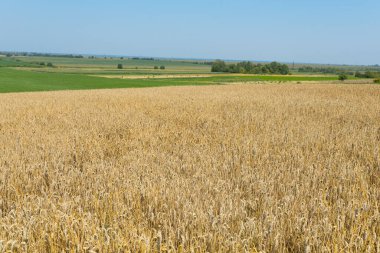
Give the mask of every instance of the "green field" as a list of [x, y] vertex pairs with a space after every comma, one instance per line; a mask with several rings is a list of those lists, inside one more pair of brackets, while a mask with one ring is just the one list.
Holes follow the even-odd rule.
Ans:
[[216, 77], [194, 78], [137, 79], [113, 79], [89, 76], [82, 74], [50, 73], [45, 73], [21, 70], [17, 70], [5, 68], [0, 68], [0, 93], [11, 92], [38, 91], [67, 90], [101, 89], [108, 88], [127, 88], [167, 86], [192, 85], [204, 85], [221, 84], [235, 82], [273, 81], [320, 81], [337, 80], [337, 77], [315, 77], [311, 76], [307, 77], [291, 76], [224, 76]]
[[[55, 71], [60, 71], [76, 73], [80, 72], [103, 73], [119, 73], [127, 70], [137, 73], [154, 72], [161, 73], [162, 71], [158, 70], [154, 70], [153, 66], [164, 66], [171, 72], [176, 73], [180, 72], [185, 73], [209, 73], [211, 68], [209, 65], [199, 64], [195, 64], [189, 61], [160, 60], [141, 60], [113, 58], [97, 58], [93, 59], [85, 58], [75, 58], [53, 57], [14, 57], [19, 61], [27, 63], [44, 62], [50, 62], [57, 67]], [[123, 70], [116, 69], [117, 64], [123, 64]], [[54, 71], [54, 68], [52, 69], [46, 69], [49, 71]]]
[[[330, 81], [337, 80], [337, 76], [326, 75], [284, 76], [256, 75], [236, 75], [216, 74], [206, 77], [184, 77], [153, 79], [154, 78], [136, 79], [124, 79], [99, 77], [93, 75], [137, 75], [152, 76], [156, 75], [201, 74], [210, 74], [210, 66], [205, 64], [199, 64], [189, 61], [159, 60], [106, 59], [102, 58], [95, 59], [81, 58], [45, 57], [0, 57], [0, 93], [38, 91], [69, 90], [101, 89], [114, 88], [127, 88], [169, 86], [192, 85], [217, 85], [238, 82], [264, 82], [313, 81]], [[166, 70], [160, 70], [154, 69], [154, 66], [160, 66], [165, 65]], [[123, 64], [123, 69], [117, 69], [116, 67], [119, 63]], [[55, 67], [47, 67], [46, 63], [52, 63]], [[45, 64], [43, 67], [41, 63]]]

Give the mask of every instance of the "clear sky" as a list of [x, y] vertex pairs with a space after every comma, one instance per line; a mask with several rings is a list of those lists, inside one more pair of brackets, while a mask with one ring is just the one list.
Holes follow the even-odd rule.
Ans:
[[190, 0], [102, 0], [0, 0], [0, 50], [63, 53], [74, 53], [162, 57], [255, 60], [294, 62], [352, 64], [380, 64], [380, 0]]

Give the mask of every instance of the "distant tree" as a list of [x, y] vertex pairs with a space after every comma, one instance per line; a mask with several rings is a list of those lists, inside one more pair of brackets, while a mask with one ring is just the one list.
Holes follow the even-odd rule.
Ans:
[[46, 66], [50, 67], [54, 67], [54, 65], [50, 62], [46, 64], [48, 65]]
[[358, 70], [355, 74], [355, 77], [362, 78], [379, 78], [380, 76], [380, 72], [367, 71], [363, 73], [362, 72], [358, 72]]
[[232, 72], [241, 73], [252, 73], [254, 67], [252, 63], [248, 61], [244, 61], [244, 62], [237, 63], [236, 66], [235, 70]]
[[268, 66], [266, 65], [262, 66], [261, 67], [261, 72], [257, 72], [260, 74], [266, 74], [270, 73], [269, 70]]
[[159, 67], [158, 66], [154, 66], [154, 69], [159, 69]]
[[344, 81], [348, 79], [347, 75], [345, 74], [340, 74], [338, 77], [338, 78], [340, 81]]
[[211, 72], [229, 72], [227, 66], [225, 62], [221, 60], [216, 60], [216, 61], [212, 63]]
[[44, 66], [46, 65], [45, 62], [40, 62], [39, 65]]
[[281, 64], [276, 62], [273, 62], [269, 64], [255, 64], [249, 61], [241, 62], [234, 64], [229, 64], [227, 65], [224, 61], [218, 60], [214, 62], [213, 61], [211, 71], [214, 72], [225, 72], [232, 73], [255, 74], [279, 74], [286, 75], [290, 74], [289, 66], [285, 64]]
[[289, 66], [285, 64], [283, 64], [280, 69], [280, 74], [285, 75], [291, 74], [289, 68]]
[[117, 66], [117, 69], [123, 69], [123, 65], [119, 63]]
[[243, 71], [243, 68], [240, 66], [236, 64], [229, 64], [231, 65], [227, 65], [229, 66], [225, 68], [228, 70], [223, 72], [238, 73], [239, 73]]
[[280, 74], [285, 75], [289, 74], [289, 69], [288, 65], [284, 64], [281, 64], [277, 62], [273, 62], [268, 65], [267, 65], [269, 72], [269, 73], [276, 74]]
[[166, 67], [162, 65], [163, 66], [160, 66], [161, 71], [162, 70], [165, 70], [166, 68]]
[[13, 55], [9, 53], [8, 54], [7, 52], [6, 57], [11, 57]]
[[123, 58], [125, 57], [120, 57], [121, 60], [125, 59]]

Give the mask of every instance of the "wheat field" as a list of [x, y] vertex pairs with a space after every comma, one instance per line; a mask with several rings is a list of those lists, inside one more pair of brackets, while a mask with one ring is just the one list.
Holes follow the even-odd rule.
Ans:
[[268, 84], [195, 87], [174, 87], [139, 89], [0, 94], [0, 252], [380, 252], [380, 85], [325, 84]]

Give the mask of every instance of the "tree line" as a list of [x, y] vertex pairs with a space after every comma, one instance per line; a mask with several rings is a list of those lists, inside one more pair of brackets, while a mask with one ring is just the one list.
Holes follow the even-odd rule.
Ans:
[[135, 60], [141, 60], [154, 61], [155, 59], [156, 58], [146, 57], [133, 57], [130, 59]]
[[339, 68], [329, 67], [317, 67], [306, 66], [298, 68], [298, 72], [303, 73], [314, 73], [333, 74], [339, 74], [343, 73], [351, 75], [355, 74], [352, 72], [348, 72], [344, 70]]
[[241, 62], [234, 64], [235, 63], [228, 64], [222, 60], [218, 60], [213, 62], [211, 71], [214, 72], [240, 73], [249, 74], [277, 74], [286, 75], [290, 73], [288, 65], [276, 62], [272, 62], [268, 64], [255, 64], [251, 62], [247, 61]]
[[0, 52], [0, 55], [5, 55], [8, 57], [17, 56], [42, 57], [54, 57], [71, 58], [85, 58], [81, 55], [65, 54], [57, 54], [43, 53], [25, 52]]
[[362, 73], [364, 72], [357, 72], [355, 73], [355, 77], [362, 78], [380, 78], [380, 72], [376, 72], [366, 71], [367, 72]]
[[[160, 70], [164, 70], [167, 68], [163, 65], [159, 66], [161, 67], [155, 66], [154, 67], [155, 70], [160, 69]], [[123, 64], [119, 63], [118, 65], [117, 63], [117, 69], [123, 69]], [[137, 67], [136, 68], [137, 70]]]
[[353, 75], [358, 78], [379, 78], [380, 76], [380, 71], [355, 71], [357, 72], [352, 71], [348, 71], [341, 68], [327, 67], [317, 67], [306, 66], [298, 68], [298, 72], [303, 73], [312, 73], [333, 74], [338, 74], [338, 75], [342, 74], [349, 75]]

